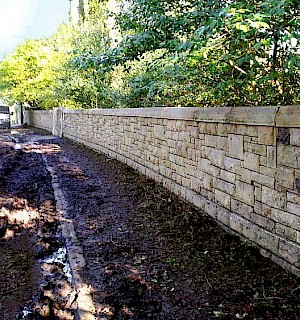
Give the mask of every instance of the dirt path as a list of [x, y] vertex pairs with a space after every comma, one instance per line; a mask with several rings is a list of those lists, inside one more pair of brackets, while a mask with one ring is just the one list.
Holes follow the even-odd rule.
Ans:
[[[20, 154], [12, 149], [13, 143], [2, 138], [0, 142], [0, 166], [1, 180], [0, 207], [8, 209], [2, 229], [17, 229], [13, 236], [0, 238], [0, 254], [9, 251], [11, 263], [16, 260], [27, 270], [23, 277], [27, 294], [21, 297], [6, 285], [20, 280], [9, 279], [7, 266], [0, 257], [0, 319], [14, 319], [27, 306], [30, 313], [22, 319], [73, 319], [77, 306], [73, 288], [69, 286], [65, 276], [61, 271], [66, 262], [45, 265], [45, 258], [50, 256], [65, 244], [59, 233], [60, 215], [54, 208], [55, 200], [51, 184], [51, 175], [47, 172], [42, 156], [46, 157], [48, 164], [53, 168], [68, 205], [67, 216], [74, 224], [78, 241], [83, 249], [86, 265], [79, 273], [81, 278], [90, 289], [95, 306], [95, 319], [162, 319], [166, 320], [195, 319], [287, 319], [300, 320], [300, 283], [298, 279], [261, 255], [257, 251], [222, 231], [215, 222], [156, 183], [138, 174], [125, 165], [68, 141], [56, 140], [37, 140], [34, 146], [26, 145]], [[39, 216], [29, 219], [27, 223], [11, 224], [7, 217], [18, 209], [5, 204], [6, 199], [17, 199], [18, 206], [23, 210], [38, 212]], [[18, 235], [25, 237], [26, 250], [20, 249], [16, 244]], [[29, 141], [34, 133], [28, 130], [22, 140]], [[53, 241], [42, 242], [44, 230]], [[26, 254], [26, 258], [18, 257], [12, 247]], [[63, 303], [57, 297], [64, 294], [65, 298]], [[14, 302], [14, 309], [6, 307]], [[57, 281], [64, 290], [57, 288]], [[17, 271], [15, 266], [10, 271]]]

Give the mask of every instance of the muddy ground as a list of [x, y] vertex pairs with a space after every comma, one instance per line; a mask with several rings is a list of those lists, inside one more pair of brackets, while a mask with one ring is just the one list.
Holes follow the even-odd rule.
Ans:
[[[65, 140], [39, 140], [32, 145], [23, 145], [22, 151], [13, 149], [14, 144], [7, 133], [3, 132], [0, 139], [0, 259], [0, 319], [74, 319], [76, 303], [71, 287], [62, 273], [63, 262], [44, 262], [65, 244], [59, 233], [59, 214], [55, 209], [55, 202], [50, 176], [42, 159], [42, 154], [46, 155], [49, 164], [55, 169], [65, 196], [69, 204], [68, 217], [74, 221], [78, 239], [83, 249], [87, 264], [81, 273], [82, 280], [90, 286], [96, 309], [95, 313], [96, 319], [162, 319], [166, 320], [195, 319], [269, 319], [300, 320], [300, 280], [260, 254], [254, 249], [225, 232], [210, 218], [157, 184], [117, 161]], [[16, 135], [25, 143], [33, 135], [45, 133], [28, 130], [18, 130]]]

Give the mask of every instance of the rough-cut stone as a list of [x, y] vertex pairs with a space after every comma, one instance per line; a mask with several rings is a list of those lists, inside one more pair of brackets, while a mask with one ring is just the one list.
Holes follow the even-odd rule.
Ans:
[[281, 166], [280, 165], [277, 169], [276, 176], [276, 183], [281, 186], [283, 186], [287, 188], [293, 189], [294, 185], [295, 174], [295, 170], [293, 169]]
[[271, 211], [271, 219], [279, 223], [280, 224], [287, 226], [296, 230], [300, 230], [300, 220], [299, 216], [293, 214], [277, 209], [272, 208]]
[[300, 206], [299, 204], [289, 203], [288, 201], [287, 206], [287, 211], [296, 215], [300, 217]]
[[233, 173], [225, 170], [221, 170], [220, 173], [220, 178], [223, 180], [231, 183], [234, 184], [236, 180], [236, 174]]
[[297, 177], [295, 180], [295, 185], [296, 189], [300, 194], [300, 178]]
[[258, 143], [260, 144], [267, 145], [271, 145], [271, 146], [275, 144], [274, 129], [273, 127], [259, 127], [258, 130]]
[[279, 144], [288, 145], [290, 144], [290, 129], [288, 128], [278, 128], [277, 131], [277, 141]]
[[298, 147], [292, 146], [278, 145], [277, 152], [277, 157], [278, 165], [281, 165], [286, 166], [291, 168], [300, 169], [300, 148]]
[[251, 153], [257, 154], [263, 156], [267, 156], [267, 146], [254, 143], [245, 143], [244, 146], [244, 150]]
[[215, 199], [216, 203], [217, 203], [224, 207], [228, 209], [230, 209], [230, 204], [231, 198], [229, 194], [218, 190], [215, 190]]
[[279, 252], [278, 252], [282, 258], [298, 268], [300, 267], [300, 246], [294, 246], [296, 245], [292, 242], [282, 239], [279, 242]]
[[262, 189], [262, 202], [274, 208], [280, 209], [284, 210], [286, 205], [286, 195], [282, 193], [267, 187], [263, 186]]
[[232, 157], [226, 157], [224, 158], [224, 162], [225, 170], [226, 170], [230, 172], [237, 173], [239, 173], [241, 168], [241, 161], [236, 159], [230, 158]]
[[241, 135], [237, 135], [229, 134], [228, 137], [229, 155], [230, 157], [243, 160], [244, 155], [243, 142], [243, 136]]
[[[171, 108], [96, 110], [61, 110], [64, 116], [53, 118], [53, 111], [34, 111], [29, 118], [36, 126], [50, 131], [54, 129], [58, 132], [62, 128], [64, 136], [121, 161], [162, 184], [167, 188], [204, 211], [224, 225], [263, 248], [268, 255], [290, 270], [300, 272], [300, 267], [294, 253], [300, 248], [300, 229], [299, 225], [300, 211], [300, 107], [269, 107], [265, 108]], [[288, 244], [281, 242], [279, 251], [279, 240], [286, 240]], [[61, 128], [55, 128], [62, 120]], [[284, 252], [284, 248], [288, 248], [289, 252]]]
[[253, 207], [249, 205], [247, 205], [237, 200], [233, 199], [231, 201], [231, 211], [237, 213], [242, 216], [249, 220], [250, 220], [251, 216], [251, 214], [253, 211]]
[[290, 129], [290, 144], [296, 146], [300, 147], [300, 128], [294, 128]]
[[244, 154], [244, 168], [246, 168], [255, 171], [259, 172], [260, 159], [258, 155], [252, 153], [246, 152]]
[[242, 202], [251, 206], [255, 205], [254, 204], [254, 186], [240, 181], [237, 181], [236, 186], [236, 198]]
[[276, 148], [271, 146], [267, 146], [267, 166], [271, 168], [276, 168], [277, 161]]
[[299, 193], [288, 191], [287, 194], [287, 202], [292, 202], [290, 203], [299, 204], [300, 206], [300, 193]]
[[277, 127], [289, 127], [287, 128], [294, 127], [299, 128], [300, 126], [300, 110], [299, 106], [283, 106], [281, 107], [280, 107], [278, 112], [276, 116], [275, 122]]
[[296, 242], [297, 242], [297, 232], [296, 230], [286, 226], [280, 224], [276, 224], [275, 229], [275, 233], [280, 236], [288, 240], [290, 240]]

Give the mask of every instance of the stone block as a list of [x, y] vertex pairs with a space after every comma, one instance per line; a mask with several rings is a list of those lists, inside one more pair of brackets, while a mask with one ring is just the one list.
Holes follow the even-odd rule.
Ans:
[[290, 143], [291, 145], [300, 147], [300, 128], [294, 128], [290, 129]]
[[253, 108], [243, 107], [235, 107], [231, 108], [230, 112], [227, 116], [227, 121], [234, 123], [250, 125], [257, 125], [274, 126], [275, 123], [274, 118], [275, 120], [275, 115], [278, 109], [278, 107], [257, 107]]
[[249, 220], [250, 220], [251, 214], [253, 211], [253, 207], [234, 199], [231, 199], [231, 211], [236, 213]]
[[193, 161], [196, 161], [196, 152], [194, 148], [188, 148], [187, 151], [187, 158]]
[[289, 227], [300, 231], [300, 220], [299, 216], [277, 209], [272, 208], [271, 211], [271, 219], [272, 219], [280, 224], [284, 225]]
[[287, 194], [287, 202], [289, 202], [300, 205], [300, 193], [288, 191]]
[[281, 166], [278, 166], [276, 174], [276, 183], [281, 186], [291, 189], [295, 188], [294, 187], [295, 173], [295, 171], [296, 170]]
[[261, 186], [255, 186], [254, 197], [255, 195], [255, 201], [262, 201], [262, 190]]
[[230, 134], [234, 134], [234, 136], [237, 132], [237, 125], [235, 124], [226, 124], [227, 129], [227, 133]]
[[259, 173], [260, 171], [260, 174], [273, 178], [275, 178], [276, 174], [276, 169], [267, 167], [265, 166], [260, 166]]
[[221, 136], [217, 136], [217, 149], [224, 150], [224, 151], [228, 151], [228, 138], [226, 137]]
[[290, 241], [284, 240], [285, 239], [280, 239], [279, 244], [279, 252], [278, 252], [280, 256], [281, 257], [288, 262], [295, 266], [299, 268], [300, 266], [300, 246]]
[[274, 231], [275, 227], [275, 222], [268, 218], [264, 216], [258, 214], [254, 212], [252, 213], [251, 214], [251, 218], [250, 220], [261, 227], [269, 231]]
[[292, 127], [299, 128], [300, 126], [300, 110], [299, 106], [281, 106], [276, 116], [275, 122], [277, 127]]
[[259, 144], [268, 145], [274, 146], [276, 141], [275, 136], [275, 131], [273, 127], [268, 127], [260, 126], [262, 127], [258, 127], [258, 142]]
[[280, 209], [284, 210], [286, 206], [286, 195], [273, 189], [263, 186], [262, 189], [262, 202], [274, 208]]
[[218, 190], [215, 190], [215, 199], [216, 203], [220, 204], [221, 206], [225, 208], [230, 209], [231, 205], [231, 198], [229, 194]]
[[223, 224], [223, 225], [228, 226], [230, 225], [230, 220], [231, 212], [228, 210], [224, 208], [220, 207], [221, 208], [218, 208], [217, 216], [217, 220]]
[[238, 179], [239, 180], [244, 182], [247, 183], [251, 184], [252, 180], [252, 174], [253, 172], [247, 169], [243, 168], [241, 168], [239, 172]]
[[202, 196], [198, 194], [194, 194], [192, 201], [193, 205], [194, 205], [198, 208], [203, 211], [205, 211], [205, 207], [207, 200], [208, 199], [206, 199]]
[[217, 144], [217, 136], [211, 135], [207, 135], [209, 134], [205, 135], [205, 144], [206, 146], [216, 148]]
[[264, 248], [270, 251], [276, 255], [278, 255], [278, 248], [280, 237], [276, 235], [269, 231], [265, 230], [262, 228], [260, 228], [257, 240], [257, 243]]
[[178, 137], [179, 140], [185, 142], [190, 142], [191, 138], [190, 132], [186, 131], [183, 131], [183, 130], [179, 132]]
[[245, 142], [244, 147], [245, 151], [251, 153], [257, 154], [261, 156], [267, 156], [267, 146], [253, 143], [249, 143]]
[[231, 213], [230, 218], [230, 223], [229, 225], [231, 229], [237, 232], [242, 235], [244, 234], [244, 230], [246, 227], [250, 222], [244, 218], [234, 213]]
[[217, 133], [217, 123], [207, 123], [206, 128], [206, 132], [207, 134], [216, 135]]
[[205, 171], [205, 168], [210, 165], [210, 161], [207, 159], [203, 158], [199, 158], [197, 162], [198, 164], [198, 169], [202, 171]]
[[185, 166], [186, 170], [185, 171], [185, 175], [190, 176], [196, 176], [196, 168], [195, 166], [186, 164]]
[[199, 179], [195, 177], [191, 177], [190, 180], [191, 185], [191, 189], [197, 192], [200, 192], [200, 189], [202, 185], [202, 180]]
[[243, 160], [244, 154], [243, 140], [243, 136], [241, 135], [228, 134], [228, 143], [229, 151], [228, 153], [230, 157], [237, 159]]
[[209, 159], [210, 158], [211, 150], [214, 148], [203, 145], [201, 148], [201, 153], [203, 158]]
[[286, 166], [291, 168], [300, 169], [300, 160], [299, 162], [300, 156], [300, 148], [298, 147], [292, 146], [278, 145], [277, 150], [277, 160], [279, 165], [281, 165]]
[[254, 204], [254, 186], [247, 183], [241, 182], [242, 181], [237, 181], [236, 184], [236, 198], [242, 202], [251, 206], [255, 205]]
[[236, 174], [225, 170], [221, 170], [220, 173], [220, 178], [225, 181], [229, 182], [233, 184], [235, 184], [236, 178]]
[[225, 151], [216, 149], [212, 149], [210, 153], [209, 158], [210, 159], [212, 164], [220, 168], [223, 168], [224, 166]]
[[217, 134], [221, 136], [227, 136], [227, 125], [223, 123], [218, 123], [217, 126]]
[[230, 157], [226, 157], [226, 155], [224, 159], [224, 164], [225, 170], [234, 173], [239, 173], [241, 169], [241, 161]]
[[230, 195], [234, 195], [235, 193], [235, 185], [231, 183], [225, 181], [217, 178], [214, 178], [213, 181], [213, 186], [214, 188], [224, 192]]
[[163, 137], [165, 133], [165, 127], [160, 125], [154, 125], [154, 137], [159, 139]]
[[280, 236], [288, 240], [292, 241], [297, 242], [297, 232], [296, 230], [286, 226], [276, 223], [275, 229], [275, 233]]
[[206, 204], [205, 205], [205, 212], [210, 216], [216, 219], [218, 211], [218, 207], [220, 207], [215, 203], [211, 201], [207, 200]]
[[202, 181], [201, 186], [201, 188], [203, 188], [207, 190], [212, 191], [213, 185], [213, 176], [210, 175], [206, 173], [205, 174], [204, 172]]
[[277, 158], [276, 149], [275, 147], [267, 146], [267, 166], [270, 168], [276, 168], [277, 162]]
[[269, 188], [274, 188], [275, 179], [265, 175], [261, 174], [257, 172], [251, 172], [251, 177], [252, 181], [264, 186], [271, 187]]
[[259, 167], [260, 163], [259, 155], [253, 154], [254, 153], [245, 152], [244, 155], [244, 168], [246, 168], [255, 171], [259, 171]]
[[261, 228], [255, 224], [245, 219], [246, 222], [244, 223], [243, 234], [246, 238], [255, 243], [258, 244], [258, 238], [260, 233], [262, 229], [263, 228]]
[[203, 122], [199, 122], [198, 125], [198, 127], [199, 133], [203, 133], [203, 134], [207, 133], [206, 127], [207, 129], [207, 123]]
[[298, 216], [300, 216], [300, 205], [298, 204], [287, 202], [287, 211], [294, 214]]

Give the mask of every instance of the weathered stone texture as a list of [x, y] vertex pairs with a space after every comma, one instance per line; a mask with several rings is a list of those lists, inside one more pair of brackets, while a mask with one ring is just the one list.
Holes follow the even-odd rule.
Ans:
[[[207, 108], [203, 109], [191, 108], [118, 109], [104, 110], [63, 110], [63, 117], [53, 117], [53, 111], [34, 111], [29, 118], [36, 127], [56, 132], [62, 129], [64, 136], [117, 159], [155, 180], [207, 213], [227, 228], [256, 244], [269, 256], [282, 265], [300, 275], [300, 134], [299, 107], [271, 107], [264, 108], [243, 108]], [[61, 124], [59, 119], [64, 119]]]

